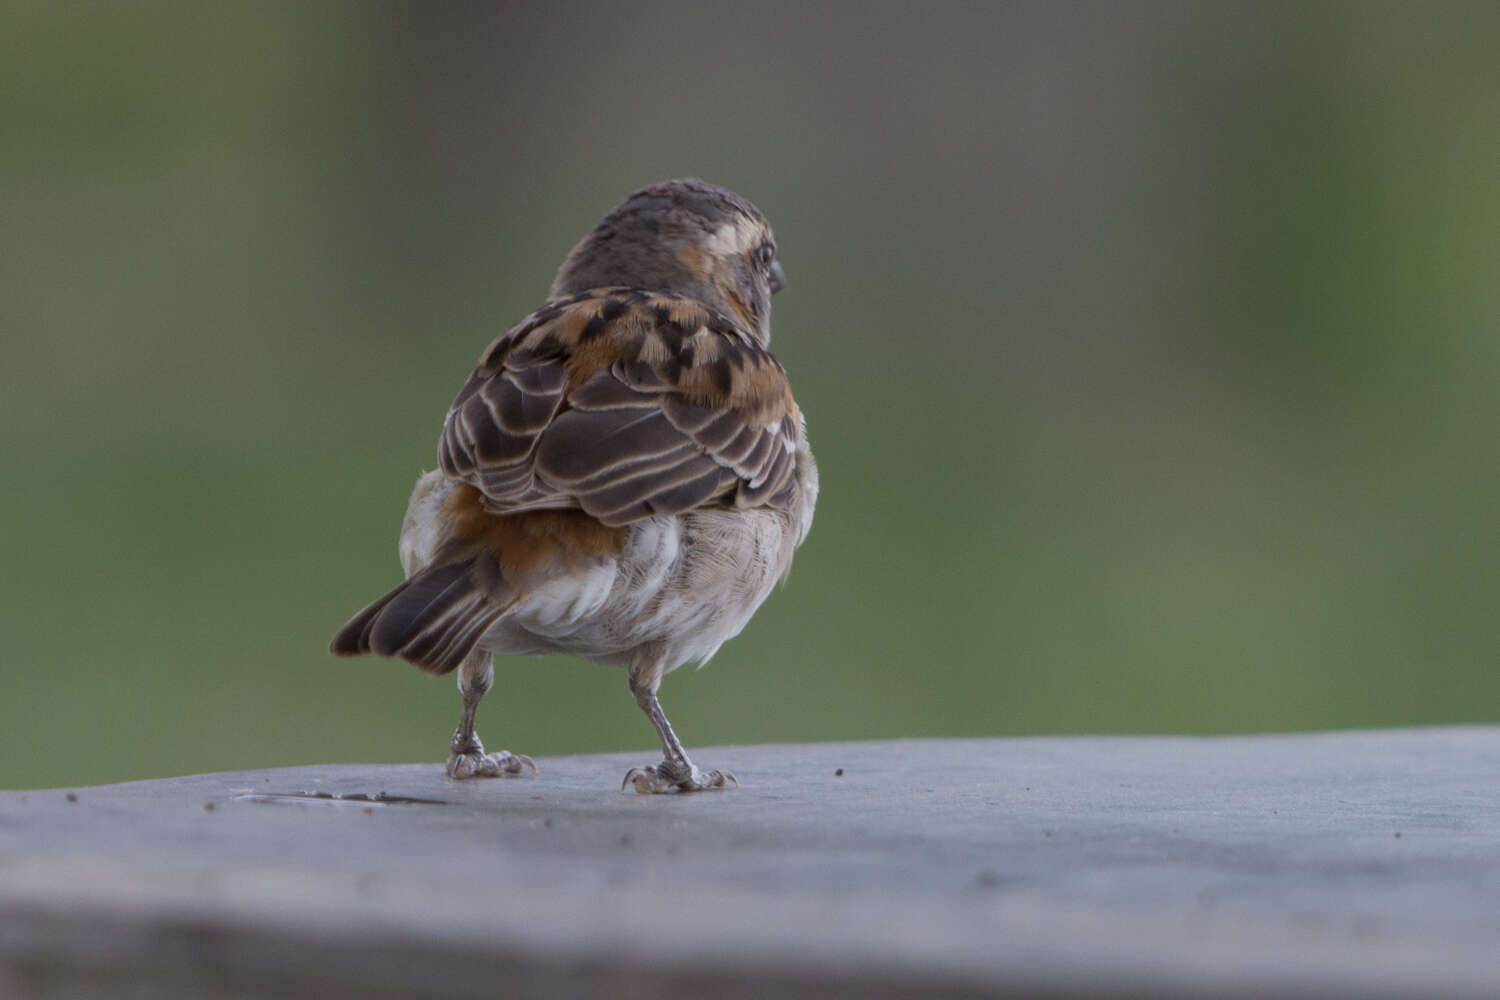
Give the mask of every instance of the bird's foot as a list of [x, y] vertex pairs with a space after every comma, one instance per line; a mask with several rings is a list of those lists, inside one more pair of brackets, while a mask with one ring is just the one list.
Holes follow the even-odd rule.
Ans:
[[678, 791], [685, 792], [724, 788], [731, 784], [738, 788], [739, 783], [732, 773], [717, 770], [701, 771], [685, 760], [681, 765], [667, 759], [656, 765], [633, 768], [626, 774], [621, 787], [622, 792], [632, 786], [638, 794], [659, 794]]
[[445, 771], [451, 779], [459, 780], [474, 777], [521, 777], [529, 769], [533, 775], [537, 773], [537, 768], [533, 760], [527, 756], [514, 754], [504, 750], [487, 753], [477, 738], [461, 745], [454, 741]]

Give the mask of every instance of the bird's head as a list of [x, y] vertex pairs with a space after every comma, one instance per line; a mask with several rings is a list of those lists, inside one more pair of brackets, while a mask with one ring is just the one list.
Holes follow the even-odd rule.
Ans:
[[763, 344], [770, 343], [770, 297], [785, 285], [773, 232], [763, 214], [747, 200], [723, 188], [692, 178], [660, 182], [631, 194], [575, 246], [561, 266], [550, 293], [555, 298], [603, 286], [630, 286], [686, 296], [708, 304], [734, 319]]

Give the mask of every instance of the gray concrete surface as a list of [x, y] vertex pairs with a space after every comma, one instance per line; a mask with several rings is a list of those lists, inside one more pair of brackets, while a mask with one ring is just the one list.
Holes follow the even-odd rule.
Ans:
[[[531, 996], [1239, 996], [1500, 997], [1500, 726], [1233, 738], [1056, 738], [757, 746], [697, 750], [699, 765], [734, 769], [743, 788], [688, 796], [642, 797], [617, 791], [624, 770], [651, 757], [640, 753], [539, 760], [538, 778], [453, 783], [438, 765], [334, 765], [209, 775], [90, 788], [0, 793], [0, 995], [11, 996]], [[302, 798], [302, 793], [404, 797], [428, 802]]]

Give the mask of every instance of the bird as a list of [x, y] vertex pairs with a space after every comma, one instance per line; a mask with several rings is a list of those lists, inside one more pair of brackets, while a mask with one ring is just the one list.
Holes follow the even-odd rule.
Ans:
[[820, 484], [801, 409], [794, 399], [786, 370], [771, 353], [771, 297], [786, 286], [774, 232], [763, 213], [739, 194], [693, 177], [654, 183], [627, 196], [566, 254], [543, 304], [488, 345], [447, 412], [438, 442], [438, 467], [418, 476], [398, 539], [404, 581], [349, 620], [331, 641], [332, 654], [398, 657], [433, 675], [456, 673], [463, 706], [445, 767], [449, 778], [514, 777], [538, 771], [530, 757], [503, 750], [487, 753], [474, 725], [477, 707], [494, 682], [494, 655], [569, 654], [601, 665], [624, 668], [634, 700], [653, 724], [664, 751], [660, 763], [630, 768], [620, 788], [650, 794], [738, 787], [734, 774], [693, 764], [657, 698], [662, 677], [688, 662], [704, 663], [742, 629], [788, 571], [811, 526]]

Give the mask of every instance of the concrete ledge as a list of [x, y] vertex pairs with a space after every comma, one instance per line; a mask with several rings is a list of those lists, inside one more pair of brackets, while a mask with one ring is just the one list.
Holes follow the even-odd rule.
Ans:
[[528, 997], [783, 996], [1497, 996], [1500, 984], [1500, 727], [1228, 738], [1059, 738], [764, 746], [697, 750], [699, 764], [735, 770], [742, 789], [685, 796], [641, 797], [616, 790], [626, 768], [652, 759], [643, 753], [539, 760], [538, 778], [449, 782], [438, 765], [336, 765], [219, 774], [82, 789], [0, 793], [0, 995], [423, 997], [468, 992]]

